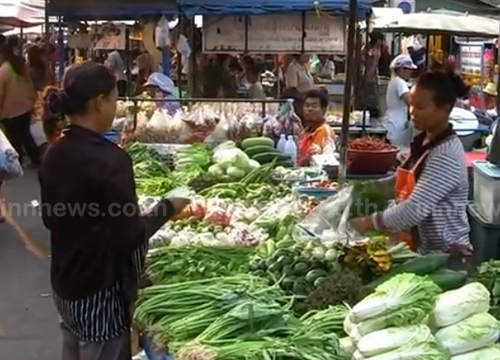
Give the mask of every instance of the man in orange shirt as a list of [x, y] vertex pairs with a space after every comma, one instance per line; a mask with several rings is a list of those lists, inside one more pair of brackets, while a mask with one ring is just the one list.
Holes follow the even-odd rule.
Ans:
[[326, 124], [325, 114], [328, 107], [328, 98], [324, 91], [318, 90], [311, 90], [305, 94], [303, 105], [303, 119], [304, 131], [299, 140], [298, 166], [308, 166], [312, 155], [321, 154], [328, 152], [333, 153], [335, 146], [334, 142], [335, 138], [335, 134], [331, 128]]

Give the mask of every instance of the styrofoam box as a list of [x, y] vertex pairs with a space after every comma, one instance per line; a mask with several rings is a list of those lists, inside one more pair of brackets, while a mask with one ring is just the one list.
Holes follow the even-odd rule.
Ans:
[[487, 223], [496, 224], [500, 224], [500, 167], [493, 165], [486, 161], [473, 161], [474, 177], [474, 203], [475, 207]]

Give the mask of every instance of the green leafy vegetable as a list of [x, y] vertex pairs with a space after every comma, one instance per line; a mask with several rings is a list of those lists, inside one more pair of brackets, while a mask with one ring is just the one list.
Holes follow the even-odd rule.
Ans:
[[400, 274], [390, 279], [376, 288], [375, 292], [368, 296], [352, 308], [350, 316], [352, 322], [356, 323], [390, 313], [397, 310], [407, 307], [416, 306], [423, 310], [429, 311], [433, 308], [437, 295], [442, 291], [434, 282], [427, 277], [422, 277], [412, 274]]

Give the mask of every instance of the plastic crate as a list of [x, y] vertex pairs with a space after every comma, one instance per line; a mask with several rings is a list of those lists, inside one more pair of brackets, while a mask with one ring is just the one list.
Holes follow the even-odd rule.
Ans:
[[474, 204], [470, 203], [468, 207], [468, 212], [470, 227], [470, 237], [471, 243], [474, 248], [474, 261], [477, 265], [490, 259], [497, 259], [500, 255], [500, 224], [494, 224], [486, 222], [486, 221], [477, 210]]
[[500, 203], [500, 167], [494, 165], [486, 161], [473, 161], [474, 175], [474, 193], [473, 195], [476, 208], [487, 223], [491, 223], [500, 224], [500, 212], [497, 211]]

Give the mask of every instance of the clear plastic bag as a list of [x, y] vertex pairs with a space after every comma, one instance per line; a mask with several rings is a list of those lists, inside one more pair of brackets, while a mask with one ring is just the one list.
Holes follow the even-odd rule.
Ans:
[[23, 175], [23, 170], [21, 165], [19, 161], [19, 155], [12, 146], [5, 135], [1, 129], [0, 131], [0, 181], [4, 181], [19, 177]]
[[305, 233], [323, 243], [333, 241], [351, 241], [359, 238], [359, 234], [355, 230], [350, 227], [348, 222], [351, 208], [353, 188], [351, 185], [343, 189], [336, 194], [321, 203], [298, 225], [298, 231], [303, 237]]

